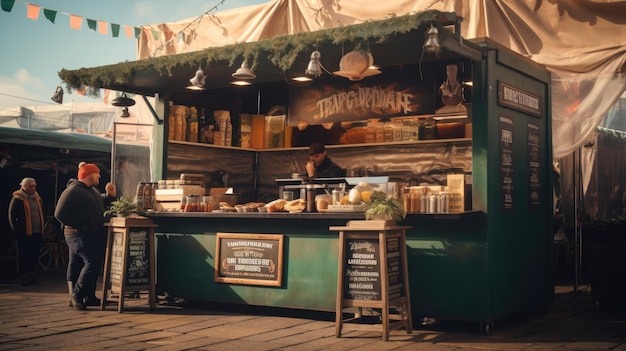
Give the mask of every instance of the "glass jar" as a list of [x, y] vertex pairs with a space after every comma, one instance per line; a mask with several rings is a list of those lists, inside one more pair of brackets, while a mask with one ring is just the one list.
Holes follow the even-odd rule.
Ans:
[[184, 212], [199, 212], [200, 210], [200, 196], [196, 195], [190, 195], [192, 196], [187, 196], [185, 210]]

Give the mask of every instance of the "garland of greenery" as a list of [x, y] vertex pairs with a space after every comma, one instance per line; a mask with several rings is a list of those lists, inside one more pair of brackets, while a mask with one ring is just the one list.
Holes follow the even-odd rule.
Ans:
[[409, 32], [416, 29], [424, 23], [429, 23], [438, 28], [441, 41], [453, 35], [440, 24], [439, 19], [445, 18], [452, 22], [456, 16], [454, 13], [444, 13], [433, 10], [401, 16], [394, 16], [381, 20], [364, 22], [359, 24], [316, 31], [279, 36], [255, 42], [238, 43], [221, 47], [214, 47], [195, 52], [150, 58], [118, 64], [73, 70], [61, 69], [59, 76], [65, 84], [68, 92], [83, 88], [88, 96], [98, 97], [100, 88], [118, 84], [127, 84], [136, 72], [143, 71], [157, 75], [170, 75], [175, 68], [192, 69], [200, 65], [204, 66], [212, 62], [227, 61], [232, 66], [238, 58], [244, 57], [252, 60], [251, 70], [255, 70], [260, 55], [265, 55], [271, 63], [285, 72], [290, 69], [301, 52], [315, 46], [326, 44], [335, 44], [352, 43], [355, 49], [365, 51], [367, 42], [372, 40], [376, 43], [383, 43], [388, 37]]

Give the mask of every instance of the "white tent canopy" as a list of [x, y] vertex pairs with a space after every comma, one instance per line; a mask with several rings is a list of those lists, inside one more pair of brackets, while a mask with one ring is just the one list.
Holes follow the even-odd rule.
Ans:
[[626, 89], [626, 0], [551, 1], [537, 0], [396, 0], [375, 3], [363, 0], [339, 1], [315, 0], [274, 0], [263, 4], [243, 7], [176, 22], [144, 26], [138, 45], [138, 59], [189, 52], [243, 42], [251, 42], [276, 36], [343, 26], [428, 10], [454, 12], [463, 18], [461, 35], [466, 39], [488, 37], [520, 54], [546, 66], [552, 73], [552, 106], [554, 158], [560, 158], [576, 150], [593, 136], [595, 128], [609, 109]]

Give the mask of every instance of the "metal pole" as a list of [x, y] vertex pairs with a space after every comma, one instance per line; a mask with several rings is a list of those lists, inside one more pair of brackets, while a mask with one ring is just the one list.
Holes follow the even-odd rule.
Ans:
[[112, 184], [115, 184], [116, 162], [116, 142], [117, 126], [117, 122], [114, 121], [113, 126], [113, 131], [111, 149], [111, 173], [110, 180]]

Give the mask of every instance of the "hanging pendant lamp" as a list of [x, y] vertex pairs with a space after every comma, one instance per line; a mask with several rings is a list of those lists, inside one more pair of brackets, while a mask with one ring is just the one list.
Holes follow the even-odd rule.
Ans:
[[122, 95], [113, 99], [111, 103], [113, 106], [122, 107], [127, 107], [135, 105], [135, 100], [132, 99], [127, 96], [126, 93], [122, 93]]

